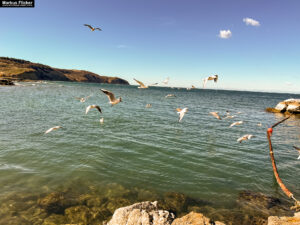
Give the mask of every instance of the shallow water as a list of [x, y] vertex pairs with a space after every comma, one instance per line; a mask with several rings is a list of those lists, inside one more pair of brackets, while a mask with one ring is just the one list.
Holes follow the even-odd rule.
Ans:
[[[137, 188], [158, 193], [179, 192], [194, 198], [212, 202], [215, 208], [223, 208], [216, 213], [222, 214], [223, 210], [234, 210], [239, 192], [245, 190], [265, 193], [282, 199], [286, 199], [274, 179], [270, 161], [266, 136], [266, 128], [282, 118], [280, 115], [265, 113], [264, 108], [275, 106], [278, 102], [288, 98], [300, 98], [300, 95], [212, 90], [194, 90], [163, 88], [155, 87], [143, 90], [131, 86], [61, 82], [49, 82], [45, 83], [21, 83], [25, 86], [0, 87], [0, 198], [5, 199], [9, 196], [19, 193], [27, 193], [42, 194], [71, 186], [79, 180], [81, 184], [75, 186], [85, 192], [84, 185], [105, 186], [112, 183], [116, 183], [130, 190]], [[300, 171], [300, 163], [297, 151], [293, 150], [292, 145], [300, 146], [300, 120], [293, 117], [275, 129], [272, 139], [278, 168], [283, 181], [296, 197], [300, 198], [300, 187], [297, 175]], [[113, 107], [109, 106], [107, 97], [98, 89], [105, 88], [115, 93], [116, 97], [122, 96], [123, 102]], [[222, 115], [226, 115], [226, 110], [237, 117], [230, 119], [217, 120], [208, 113], [215, 110]], [[189, 111], [179, 124], [175, 108], [189, 107]], [[98, 104], [102, 109], [103, 115], [93, 108], [86, 116], [85, 109], [90, 104]], [[246, 134], [254, 134], [254, 138], [240, 144], [235, 140]], [[64, 127], [45, 135], [44, 132], [51, 127], [58, 125]], [[93, 94], [84, 104], [74, 98], [81, 97]], [[241, 125], [229, 128], [230, 123], [241, 120], [245, 122]], [[175, 94], [177, 98], [164, 98], [168, 94]], [[105, 118], [103, 125], [98, 121], [101, 117]], [[152, 104], [152, 108], [145, 108], [147, 103]], [[256, 125], [262, 123], [261, 127]]]

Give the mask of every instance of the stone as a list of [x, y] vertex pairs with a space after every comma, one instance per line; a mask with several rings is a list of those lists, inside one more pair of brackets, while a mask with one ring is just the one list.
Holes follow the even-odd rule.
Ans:
[[286, 102], [279, 102], [275, 107], [275, 109], [281, 112], [282, 112], [286, 111], [287, 107], [288, 106]]
[[74, 206], [66, 209], [65, 211], [65, 215], [67, 218], [69, 223], [76, 224], [90, 224], [90, 222], [92, 219], [92, 215], [88, 207], [84, 206], [80, 205], [82, 206]]
[[202, 214], [200, 213], [190, 212], [190, 213], [180, 218], [175, 219], [172, 223], [171, 225], [213, 225], [211, 224], [218, 225], [225, 225], [224, 223], [217, 221], [213, 221], [206, 217]]
[[268, 225], [300, 225], [300, 212], [296, 213], [295, 213], [293, 217], [289, 217], [283, 216], [285, 217], [272, 216], [268, 217]]
[[300, 113], [300, 102], [291, 102], [293, 103], [289, 103], [286, 110], [289, 112], [294, 113]]
[[118, 225], [122, 224], [131, 225], [171, 225], [171, 224], [174, 219], [174, 214], [169, 212], [165, 210], [160, 210], [158, 209], [158, 205], [157, 201], [153, 202], [146, 201], [146, 202], [137, 203], [129, 206], [117, 209], [114, 213], [112, 219], [106, 224], [109, 225]]

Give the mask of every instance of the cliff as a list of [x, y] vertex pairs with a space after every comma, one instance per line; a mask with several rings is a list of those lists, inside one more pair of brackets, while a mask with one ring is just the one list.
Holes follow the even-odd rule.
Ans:
[[55, 68], [45, 65], [23, 60], [12, 58], [0, 57], [0, 79], [6, 79], [22, 81], [37, 80], [65, 81], [86, 82], [102, 83], [119, 84], [123, 84], [128, 85], [129, 83], [125, 80], [117, 77], [101, 76], [97, 74], [87, 71], [81, 70], [61, 69]]

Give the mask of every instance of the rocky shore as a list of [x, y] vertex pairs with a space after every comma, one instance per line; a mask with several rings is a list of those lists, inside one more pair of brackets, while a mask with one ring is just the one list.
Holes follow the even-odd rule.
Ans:
[[182, 193], [174, 192], [158, 193], [148, 190], [133, 188], [127, 188], [118, 184], [112, 184], [102, 187], [90, 185], [86, 186], [82, 184], [74, 184], [67, 188], [57, 189], [61, 191], [53, 191], [41, 193], [18, 193], [2, 194], [0, 197], [0, 224], [34, 224], [38, 225], [73, 224], [97, 224], [118, 225], [122, 224], [159, 225], [201, 225], [214, 224], [218, 225], [229, 224], [251, 224], [268, 225], [268, 216], [289, 217], [293, 216], [293, 212], [289, 209], [289, 205], [276, 198], [260, 193], [245, 191], [240, 192], [234, 205], [229, 208], [221, 208], [215, 205], [213, 201], [207, 201], [190, 197]]
[[275, 107], [276, 108], [266, 108], [266, 111], [269, 112], [276, 113], [293, 114], [300, 114], [300, 99], [288, 99], [278, 103]]
[[130, 85], [127, 81], [118, 77], [103, 76], [87, 71], [83, 70], [65, 69], [60, 69], [37, 63], [33, 63], [29, 61], [14, 58], [0, 57], [0, 79], [10, 80], [15, 81], [35, 81], [39, 80], [62, 81], [87, 82], [100, 83], [119, 84]]

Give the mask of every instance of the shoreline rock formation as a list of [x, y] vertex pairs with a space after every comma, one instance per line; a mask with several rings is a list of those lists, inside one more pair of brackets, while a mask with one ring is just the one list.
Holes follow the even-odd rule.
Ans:
[[65, 69], [60, 69], [37, 63], [33, 63], [29, 61], [19, 59], [4, 57], [0, 57], [0, 79], [4, 79], [10, 81], [34, 81], [39, 80], [62, 81], [87, 82], [100, 83], [119, 84], [130, 85], [127, 81], [118, 77], [101, 76], [95, 73], [83, 70]]
[[300, 114], [300, 99], [288, 99], [278, 103], [275, 107], [276, 108], [266, 108], [266, 110], [267, 112], [278, 113], [298, 114]]

